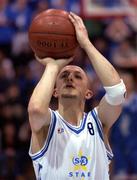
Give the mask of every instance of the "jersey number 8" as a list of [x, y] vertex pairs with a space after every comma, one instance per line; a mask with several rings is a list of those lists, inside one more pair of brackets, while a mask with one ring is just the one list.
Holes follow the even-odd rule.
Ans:
[[94, 135], [94, 130], [93, 126], [91, 122], [90, 121], [87, 125], [87, 127], [89, 131], [90, 135]]

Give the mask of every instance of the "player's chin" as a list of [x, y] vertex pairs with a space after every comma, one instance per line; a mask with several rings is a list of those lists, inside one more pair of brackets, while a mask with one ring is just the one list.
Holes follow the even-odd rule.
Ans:
[[71, 99], [76, 99], [78, 96], [75, 94], [70, 93], [68, 94], [69, 93], [65, 93], [61, 95], [62, 98]]

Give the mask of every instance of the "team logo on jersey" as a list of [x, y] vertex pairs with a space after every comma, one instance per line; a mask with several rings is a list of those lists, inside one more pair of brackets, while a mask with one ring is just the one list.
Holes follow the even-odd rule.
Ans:
[[60, 134], [64, 132], [64, 129], [62, 128], [58, 128], [57, 132], [58, 130], [58, 134]]
[[88, 178], [91, 177], [91, 173], [88, 171], [88, 167], [87, 166], [90, 160], [90, 157], [87, 157], [87, 156], [83, 154], [82, 150], [80, 150], [77, 156], [72, 155], [71, 157], [72, 165], [71, 171], [69, 172], [68, 176], [72, 178], [77, 178], [83, 180], [88, 177]]

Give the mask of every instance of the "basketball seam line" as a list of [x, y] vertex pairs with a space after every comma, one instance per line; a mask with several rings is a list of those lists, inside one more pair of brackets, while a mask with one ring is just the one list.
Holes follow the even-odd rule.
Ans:
[[[59, 52], [53, 52], [56, 54], [65, 53], [63, 52], [69, 51], [75, 48], [76, 47], [72, 47], [72, 48]], [[37, 47], [37, 50], [41, 52], [45, 52], [44, 50], [40, 49]], [[46, 51], [47, 54], [48, 53], [54, 53], [51, 51]]]
[[[69, 18], [58, 15], [49, 15], [43, 14], [43, 16], [48, 17], [46, 16], [51, 16], [60, 17], [67, 20], [71, 22], [69, 19]], [[39, 18], [38, 16], [37, 18]], [[35, 19], [34, 18], [34, 20], [35, 20]]]
[[55, 35], [61, 35], [66, 36], [64, 35], [69, 36], [74, 36], [75, 38], [75, 35], [67, 34], [63, 34], [55, 33], [51, 33], [39, 32], [31, 32], [30, 30], [30, 33], [35, 34], [47, 34], [52, 35], [50, 34]]

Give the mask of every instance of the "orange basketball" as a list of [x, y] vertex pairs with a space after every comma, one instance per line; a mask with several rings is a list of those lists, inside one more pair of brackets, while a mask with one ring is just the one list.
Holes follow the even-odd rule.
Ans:
[[32, 49], [37, 56], [41, 58], [47, 57], [51, 57], [56, 59], [61, 58], [67, 58], [73, 56], [78, 45], [75, 32], [75, 29], [68, 17], [69, 13], [63, 10], [54, 9], [50, 9], [45, 11], [44, 11], [36, 16], [33, 20], [30, 26], [29, 31], [29, 42]]

